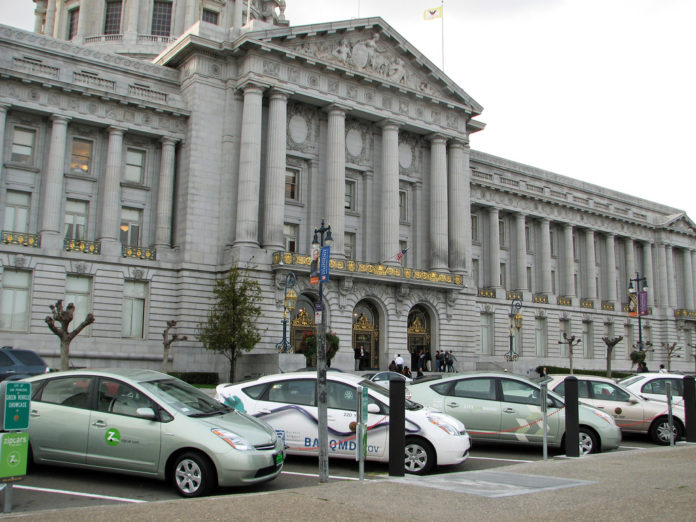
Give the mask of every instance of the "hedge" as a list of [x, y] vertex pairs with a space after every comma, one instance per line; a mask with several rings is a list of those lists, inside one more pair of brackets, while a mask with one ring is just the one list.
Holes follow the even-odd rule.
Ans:
[[173, 376], [193, 385], [217, 385], [219, 382], [219, 377], [217, 373], [213, 372], [169, 372], [169, 375]]

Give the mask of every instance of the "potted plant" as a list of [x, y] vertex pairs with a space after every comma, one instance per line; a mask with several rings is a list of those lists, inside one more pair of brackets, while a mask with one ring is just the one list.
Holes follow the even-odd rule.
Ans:
[[[306, 359], [307, 367], [314, 366], [316, 362], [317, 344], [317, 335], [312, 332], [308, 332], [304, 335], [302, 344], [303, 348], [302, 352]], [[326, 348], [327, 366], [330, 367], [330, 363], [338, 350], [339, 346], [339, 339], [334, 332], [326, 332]]]

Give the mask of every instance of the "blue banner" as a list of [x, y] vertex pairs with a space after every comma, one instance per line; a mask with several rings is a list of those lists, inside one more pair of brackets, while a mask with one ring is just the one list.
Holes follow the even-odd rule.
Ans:
[[320, 257], [319, 278], [322, 283], [329, 281], [329, 268], [330, 250], [330, 246], [325, 246], [321, 248]]

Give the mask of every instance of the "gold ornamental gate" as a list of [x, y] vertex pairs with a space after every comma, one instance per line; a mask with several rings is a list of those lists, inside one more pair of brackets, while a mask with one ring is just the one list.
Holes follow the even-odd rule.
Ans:
[[353, 324], [353, 347], [359, 349], [361, 345], [367, 353], [367, 360], [361, 363], [360, 370], [379, 369], [379, 333], [375, 326], [367, 317], [364, 313], [361, 313], [357, 320]]

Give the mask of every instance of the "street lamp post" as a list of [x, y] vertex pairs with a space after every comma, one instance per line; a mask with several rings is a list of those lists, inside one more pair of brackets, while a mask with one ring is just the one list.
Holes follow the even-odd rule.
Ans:
[[[326, 344], [326, 314], [323, 308], [323, 278], [320, 274], [319, 281], [319, 294], [318, 309], [321, 313], [321, 320], [317, 340], [317, 389], [319, 452], [319, 482], [328, 482], [329, 475], [328, 454], [328, 431], [327, 408], [327, 367]], [[315, 229], [312, 244], [313, 249], [323, 248], [325, 244], [329, 247], [333, 242], [330, 225], [326, 226], [323, 218], [320, 227]], [[328, 267], [320, 267], [321, 274], [328, 273]]]
[[505, 356], [506, 361], [516, 361], [519, 356], [515, 351], [513, 341], [514, 333], [514, 329], [517, 328], [519, 337], [519, 331], [522, 326], [523, 317], [520, 311], [523, 305], [520, 298], [514, 298], [511, 303], [510, 313], [509, 316], [510, 320], [509, 343], [509, 352]]
[[642, 337], [642, 327], [641, 318], [647, 311], [647, 291], [648, 287], [647, 283], [647, 279], [643, 277], [637, 272], [635, 278], [629, 279], [629, 286], [628, 288], [629, 298], [634, 301], [635, 311], [638, 318], [638, 324], [639, 336], [638, 345], [639, 351], [644, 351], [644, 345]]
[[282, 324], [283, 324], [283, 332], [282, 340], [276, 346], [277, 351], [281, 353], [286, 353], [290, 351], [291, 345], [287, 339], [287, 334], [288, 312], [292, 313], [296, 307], [297, 295], [293, 288], [296, 282], [296, 277], [293, 272], [289, 272], [286, 276], [284, 294], [284, 308]]

